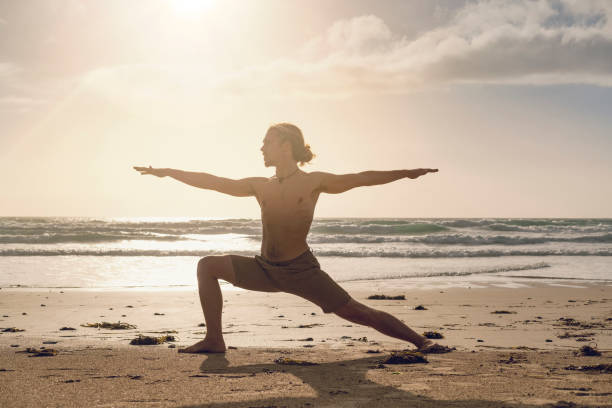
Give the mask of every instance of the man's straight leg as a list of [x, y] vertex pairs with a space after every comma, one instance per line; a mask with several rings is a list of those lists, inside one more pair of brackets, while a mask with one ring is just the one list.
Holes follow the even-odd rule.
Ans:
[[336, 315], [357, 324], [365, 325], [373, 328], [386, 335], [410, 342], [420, 349], [434, 343], [422, 336], [421, 336], [398, 319], [387, 312], [377, 310], [358, 302], [351, 298], [348, 302], [334, 311]]

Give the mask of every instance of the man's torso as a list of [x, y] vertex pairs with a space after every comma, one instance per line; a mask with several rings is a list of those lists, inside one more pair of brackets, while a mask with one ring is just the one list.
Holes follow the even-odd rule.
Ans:
[[314, 175], [300, 171], [294, 176], [280, 182], [275, 178], [266, 179], [255, 185], [256, 197], [260, 205], [263, 233], [261, 253], [264, 258], [273, 261], [281, 261], [294, 258], [306, 251], [308, 247], [306, 240], [313, 218], [314, 210], [320, 193], [318, 189], [319, 179]]

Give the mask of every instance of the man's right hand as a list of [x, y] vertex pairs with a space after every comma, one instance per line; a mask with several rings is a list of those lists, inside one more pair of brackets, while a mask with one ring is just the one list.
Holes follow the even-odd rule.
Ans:
[[415, 179], [428, 173], [431, 173], [438, 172], [438, 169], [424, 168], [420, 168], [418, 169], [408, 170], [408, 174], [407, 177], [411, 179]]
[[164, 177], [168, 175], [167, 173], [167, 169], [159, 168], [152, 168], [151, 166], [147, 167], [140, 167], [134, 166], [133, 168], [141, 173], [141, 175], [150, 174], [154, 175], [158, 177]]

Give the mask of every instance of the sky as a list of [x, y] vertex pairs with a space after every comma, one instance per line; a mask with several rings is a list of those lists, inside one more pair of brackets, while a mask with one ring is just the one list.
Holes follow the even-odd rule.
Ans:
[[150, 166], [205, 172], [226, 177], [273, 176], [274, 168], [264, 168], [260, 147], [269, 125], [289, 121], [300, 127], [317, 157], [302, 170], [342, 173], [427, 167], [440, 169], [437, 174], [320, 197], [315, 217], [612, 217], [612, 2], [604, 0], [493, 1], [327, 0], [134, 0], [128, 1], [24, 0], [0, 2], [0, 216], [74, 216], [107, 217], [181, 216], [200, 217], [260, 217], [255, 198], [238, 198], [192, 187], [172, 179], [140, 175], [132, 166]]

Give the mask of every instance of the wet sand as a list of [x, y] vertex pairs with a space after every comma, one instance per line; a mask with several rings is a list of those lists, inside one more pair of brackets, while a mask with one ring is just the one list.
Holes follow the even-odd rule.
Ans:
[[[399, 365], [379, 363], [393, 351], [413, 347], [408, 344], [385, 336], [369, 328], [348, 323], [299, 298], [287, 294], [225, 291], [224, 328], [226, 344], [231, 347], [226, 354], [204, 355], [178, 354], [177, 349], [201, 339], [206, 331], [196, 291], [109, 291], [0, 289], [0, 327], [25, 330], [0, 333], [0, 406], [225, 406], [427, 406], [435, 407], [542, 406], [600, 406], [612, 403], [612, 374], [604, 369], [612, 360], [612, 286], [560, 287], [543, 285], [514, 289], [497, 287], [394, 290], [385, 290], [384, 295], [405, 295], [405, 300], [367, 300], [368, 295], [383, 293], [378, 290], [368, 291], [357, 285], [346, 288], [358, 300], [393, 314], [419, 332], [436, 331], [445, 337], [437, 342], [458, 349], [448, 354], [427, 355], [428, 363]], [[177, 341], [151, 346], [133, 346], [128, 343], [139, 334], [151, 336], [175, 335]], [[136, 325], [134, 329], [118, 330], [80, 326], [87, 323], [120, 322]], [[281, 357], [317, 363], [309, 366], [283, 365], [274, 361]], [[35, 357], [26, 351], [27, 347], [55, 349], [51, 356]], [[577, 352], [585, 344], [600, 350], [601, 356], [583, 356]], [[584, 367], [600, 365], [599, 369], [581, 371]], [[67, 326], [76, 330], [59, 330]], [[414, 310], [421, 304], [425, 310]]]

